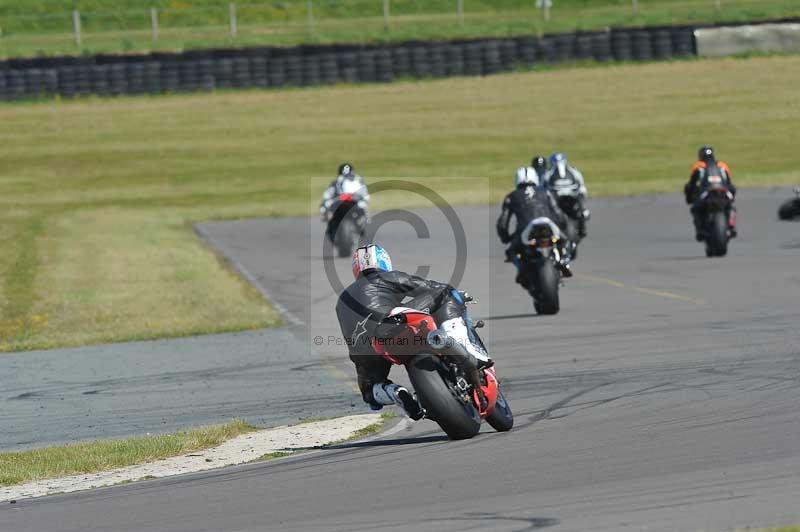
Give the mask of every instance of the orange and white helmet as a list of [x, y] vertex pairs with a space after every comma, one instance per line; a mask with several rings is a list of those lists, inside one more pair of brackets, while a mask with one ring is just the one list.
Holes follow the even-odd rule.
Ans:
[[358, 278], [360, 273], [373, 269], [377, 269], [383, 271], [392, 271], [392, 266], [391, 259], [387, 251], [379, 245], [371, 244], [356, 249], [353, 255], [352, 263], [352, 267], [354, 278]]

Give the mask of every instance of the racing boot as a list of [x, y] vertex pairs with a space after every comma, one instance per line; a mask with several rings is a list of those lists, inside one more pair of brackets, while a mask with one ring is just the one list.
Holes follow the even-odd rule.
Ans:
[[425, 411], [414, 396], [407, 388], [393, 383], [377, 383], [372, 386], [373, 397], [376, 403], [381, 406], [395, 404], [401, 407], [412, 420], [418, 420], [425, 416]]

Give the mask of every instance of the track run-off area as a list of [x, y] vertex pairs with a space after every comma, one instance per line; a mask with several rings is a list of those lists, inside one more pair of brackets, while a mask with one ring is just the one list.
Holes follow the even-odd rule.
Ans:
[[[416, 530], [716, 530], [800, 522], [800, 224], [777, 221], [776, 209], [791, 193], [785, 188], [742, 190], [738, 201], [740, 230], [725, 259], [706, 259], [702, 244], [695, 242], [688, 209], [679, 194], [590, 200], [593, 217], [573, 271], [561, 291], [561, 314], [537, 318], [530, 299], [514, 282], [513, 266], [503, 263], [503, 248], [493, 232], [498, 206], [455, 207], [469, 244], [461, 287], [477, 297], [472, 316], [486, 320], [484, 335], [517, 420], [510, 433], [497, 434], [487, 426], [473, 440], [450, 442], [431, 420], [399, 425], [382, 437], [274, 461], [0, 506], [0, 531], [288, 530], [297, 531]], [[333, 309], [337, 296], [324, 272], [320, 221], [301, 217], [201, 224], [199, 231], [284, 310], [291, 333], [307, 347], [306, 366], [326, 368], [313, 376], [343, 383], [341, 394], [352, 394], [353, 370], [342, 345]], [[447, 280], [454, 270], [455, 244], [451, 226], [435, 208], [409, 211], [426, 222], [430, 238], [420, 238], [406, 222], [389, 222], [378, 231], [377, 240], [390, 250], [396, 268], [413, 272], [428, 265], [431, 278]], [[294, 393], [314, 399], [319, 382], [293, 380]], [[334, 261], [342, 283], [351, 280], [349, 259]], [[263, 382], [242, 381], [246, 387], [272, 386], [267, 373]], [[405, 381], [401, 368], [393, 368], [393, 377]]]

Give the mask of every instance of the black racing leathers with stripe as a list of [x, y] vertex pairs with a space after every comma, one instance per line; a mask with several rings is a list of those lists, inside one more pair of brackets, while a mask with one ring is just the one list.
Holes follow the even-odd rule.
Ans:
[[359, 275], [355, 282], [342, 292], [335, 307], [343, 338], [348, 347], [350, 358], [356, 366], [359, 387], [365, 402], [373, 404], [372, 387], [375, 383], [387, 382], [391, 363], [372, 350], [372, 338], [384, 338], [392, 326], [382, 323], [394, 307], [405, 306], [430, 312], [438, 324], [463, 315], [463, 304], [452, 296], [453, 287], [447, 284], [429, 280], [400, 271], [370, 270]]

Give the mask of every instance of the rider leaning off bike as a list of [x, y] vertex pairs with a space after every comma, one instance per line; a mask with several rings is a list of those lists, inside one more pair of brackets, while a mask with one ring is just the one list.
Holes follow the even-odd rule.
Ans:
[[[531, 221], [537, 218], [548, 218], [556, 224], [555, 228], [561, 236], [566, 223], [565, 214], [560, 210], [550, 192], [545, 188], [540, 186], [539, 175], [534, 166], [518, 168], [515, 177], [515, 190], [508, 194], [503, 201], [501, 213], [496, 224], [497, 233], [503, 244], [510, 244], [506, 251], [507, 260], [513, 262], [518, 270], [516, 282], [527, 288], [528, 281], [525, 274], [525, 268], [521, 267], [519, 256], [525, 247], [520, 238], [522, 232]], [[564, 237], [561, 241], [562, 260], [559, 264], [562, 274], [566, 277], [572, 276], [569, 266], [569, 257], [564, 251]], [[512, 217], [515, 219], [515, 230], [513, 234], [509, 233], [509, 227]], [[533, 157], [535, 162], [540, 157]]]
[[351, 163], [344, 163], [339, 166], [337, 176], [323, 193], [321, 203], [319, 208], [321, 217], [325, 222], [329, 214], [330, 207], [334, 204], [337, 197], [343, 194], [352, 194], [357, 200], [359, 206], [366, 214], [368, 207], [368, 203], [370, 198], [367, 187], [362, 176], [358, 175]]
[[[692, 167], [690, 177], [684, 188], [686, 203], [692, 206], [691, 211], [693, 217], [697, 241], [703, 240], [702, 228], [705, 217], [705, 205], [700, 198], [703, 192], [710, 187], [709, 177], [721, 177], [723, 185], [727, 187], [735, 199], [736, 189], [732, 181], [730, 168], [725, 162], [716, 159], [713, 147], [707, 145], [701, 147], [698, 152], [698, 160]], [[737, 233], [736, 226], [736, 209], [731, 205], [730, 211], [726, 213], [728, 218], [731, 237], [735, 237]]]
[[565, 154], [557, 151], [549, 157], [550, 167], [544, 176], [542, 182], [555, 196], [559, 207], [568, 217], [576, 221], [578, 235], [581, 239], [587, 236], [587, 222], [590, 216], [590, 211], [585, 207], [584, 202], [587, 196], [587, 190], [583, 176], [577, 168], [569, 164]]
[[393, 383], [388, 378], [392, 363], [376, 353], [372, 346], [374, 341], [391, 338], [393, 329], [398, 325], [389, 318], [390, 311], [400, 306], [429, 312], [442, 330], [477, 359], [477, 364], [484, 366], [491, 364], [490, 359], [472, 345], [464, 318], [464, 302], [459, 292], [450, 285], [429, 280], [393, 269], [389, 254], [379, 245], [371, 244], [357, 249], [353, 256], [353, 274], [356, 281], [343, 291], [337, 302], [336, 311], [343, 337], [348, 346], [350, 359], [355, 364], [358, 384], [363, 400], [374, 410], [379, 410], [385, 405], [397, 404], [402, 407], [412, 419], [419, 419], [425, 414], [418, 402], [407, 388]]

